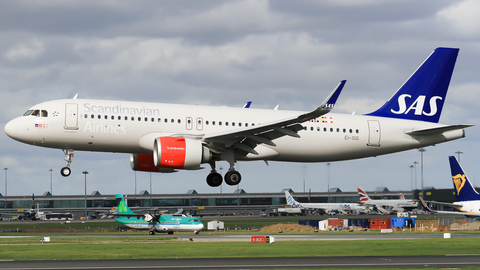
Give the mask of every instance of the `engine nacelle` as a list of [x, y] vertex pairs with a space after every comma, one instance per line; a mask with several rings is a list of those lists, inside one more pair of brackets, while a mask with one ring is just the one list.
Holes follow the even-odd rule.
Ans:
[[182, 169], [199, 169], [201, 163], [209, 162], [212, 158], [212, 154], [211, 151], [203, 146], [200, 140], [189, 139], [176, 137], [159, 137], [155, 139], [153, 151], [154, 165], [159, 168]]
[[151, 172], [155, 172], [170, 173], [177, 172], [173, 169], [169, 168], [159, 168], [154, 165], [154, 159], [152, 154], [131, 154], [130, 157], [130, 163], [132, 170], [136, 171]]

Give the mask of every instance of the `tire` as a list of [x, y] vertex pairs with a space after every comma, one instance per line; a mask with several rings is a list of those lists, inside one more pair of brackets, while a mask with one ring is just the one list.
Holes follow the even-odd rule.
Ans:
[[221, 185], [223, 181], [222, 176], [218, 173], [210, 173], [207, 177], [207, 184], [212, 187], [217, 187]]
[[225, 174], [225, 183], [232, 186], [234, 185], [238, 185], [241, 181], [241, 176], [239, 172], [235, 171], [230, 171]]
[[60, 171], [61, 175], [65, 177], [66, 177], [70, 176], [71, 172], [71, 169], [68, 167], [63, 167]]

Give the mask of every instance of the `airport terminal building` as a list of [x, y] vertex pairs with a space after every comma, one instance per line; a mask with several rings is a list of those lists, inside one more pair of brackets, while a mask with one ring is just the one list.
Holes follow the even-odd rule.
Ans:
[[[276, 193], [248, 193], [241, 189], [233, 193], [217, 193], [199, 194], [195, 190], [191, 190], [184, 194], [150, 194], [145, 190], [137, 194], [124, 194], [128, 205], [134, 211], [143, 212], [154, 209], [160, 211], [176, 212], [180, 208], [186, 212], [197, 216], [217, 215], [258, 214], [262, 211], [268, 212], [276, 208], [284, 208], [286, 203], [285, 190], [293, 194], [294, 198], [300, 202], [323, 203], [350, 203], [358, 201], [359, 197], [356, 191], [344, 192], [337, 188], [333, 188], [326, 192], [296, 192], [291, 189], [287, 188]], [[30, 196], [11, 196], [5, 197], [0, 195], [0, 213], [7, 211], [11, 213], [16, 212], [20, 214], [31, 209], [33, 204], [42, 211], [74, 213], [77, 218], [84, 216], [85, 204], [85, 195], [52, 195], [47, 192], [41, 196], [35, 196], [35, 200]], [[98, 215], [114, 209], [116, 205], [114, 194], [105, 195], [97, 191], [87, 196], [86, 203], [88, 215]], [[386, 188], [378, 188], [376, 191], [366, 191], [372, 199], [399, 199], [402, 193], [408, 199], [417, 198], [421, 191], [417, 190], [411, 191], [390, 191]], [[455, 200], [453, 189], [426, 189], [424, 197], [428, 200], [451, 202]]]

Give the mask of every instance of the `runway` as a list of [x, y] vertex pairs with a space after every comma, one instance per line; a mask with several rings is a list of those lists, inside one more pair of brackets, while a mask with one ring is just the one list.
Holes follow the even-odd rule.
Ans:
[[452, 267], [480, 267], [480, 255], [447, 255], [443, 256], [379, 256], [357, 257], [294, 257], [290, 258], [286, 257], [274, 258], [218, 258], [196, 259], [153, 259], [131, 260], [89, 260], [67, 261], [0, 261], [0, 269], [14, 269], [33, 270], [40, 269], [44, 270], [49, 269], [72, 269], [79, 270], [83, 269], [87, 270], [104, 269], [301, 269], [344, 268], [378, 268], [405, 267], [414, 268], [437, 267], [447, 268]]

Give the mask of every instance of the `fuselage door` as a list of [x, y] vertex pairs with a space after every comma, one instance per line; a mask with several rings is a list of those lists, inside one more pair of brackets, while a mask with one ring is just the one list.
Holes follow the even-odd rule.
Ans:
[[191, 130], [192, 128], [193, 122], [192, 124], [193, 120], [192, 117], [187, 117], [186, 120], [186, 128], [187, 130]]
[[202, 129], [203, 131], [203, 119], [200, 117], [199, 116], [196, 120], [196, 126], [197, 130], [201, 131]]
[[78, 129], [78, 104], [68, 103], [66, 103], [65, 114], [65, 127], [63, 128], [70, 130], [74, 130]]
[[380, 137], [381, 139], [380, 125], [379, 121], [375, 120], [368, 120], [369, 131], [368, 144], [366, 145], [371, 146], [380, 146]]

